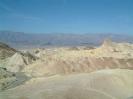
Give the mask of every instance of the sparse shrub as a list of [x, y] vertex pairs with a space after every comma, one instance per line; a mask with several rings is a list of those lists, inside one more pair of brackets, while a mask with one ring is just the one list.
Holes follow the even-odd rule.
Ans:
[[14, 73], [11, 75], [15, 77], [17, 75]]
[[6, 71], [8, 70], [6, 68], [2, 68]]
[[4, 78], [7, 78], [7, 75], [3, 75]]

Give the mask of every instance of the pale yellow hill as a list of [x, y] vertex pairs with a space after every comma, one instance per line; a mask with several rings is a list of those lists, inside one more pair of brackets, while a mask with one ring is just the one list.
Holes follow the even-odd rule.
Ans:
[[103, 45], [99, 47], [92, 49], [85, 49], [82, 47], [73, 48], [72, 50], [71, 46], [69, 49], [68, 47], [64, 48], [59, 48], [43, 49], [37, 50], [37, 53], [34, 53], [35, 57], [36, 55], [41, 59], [34, 63], [27, 66], [25, 67], [23, 71], [28, 75], [33, 76], [44, 76], [58, 74], [65, 74], [82, 73], [91, 72], [104, 69], [114, 69], [118, 68], [125, 69], [133, 69], [133, 45], [128, 43], [117, 43], [109, 41], [104, 41]]
[[74, 75], [65, 76], [61, 76], [57, 75], [46, 78], [34, 78], [27, 82], [23, 85], [17, 87], [0, 93], [0, 99], [128, 99], [133, 96], [133, 71], [131, 70], [123, 70], [118, 69], [114, 70], [104, 70], [88, 74], [86, 73]]

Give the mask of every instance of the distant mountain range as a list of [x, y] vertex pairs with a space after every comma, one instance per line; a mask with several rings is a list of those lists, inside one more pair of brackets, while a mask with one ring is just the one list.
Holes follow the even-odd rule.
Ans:
[[120, 42], [128, 42], [133, 43], [133, 36], [129, 35], [118, 34], [106, 33], [97, 33], [99, 34], [94, 33], [82, 34], [60, 33], [53, 33], [48, 34], [44, 33], [45, 34], [31, 33], [16, 32], [8, 31], [0, 31], [0, 42], [3, 42], [8, 44], [14, 47], [35, 47], [54, 46], [80, 46], [84, 45], [87, 46], [91, 46], [98, 45], [102, 43], [104, 39], [109, 38], [113, 40], [113, 41]]

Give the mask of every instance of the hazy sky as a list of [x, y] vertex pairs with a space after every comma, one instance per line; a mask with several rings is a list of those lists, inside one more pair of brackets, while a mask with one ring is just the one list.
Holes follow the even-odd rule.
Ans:
[[15, 31], [32, 32], [36, 32], [49, 33], [53, 32], [74, 33], [103, 33], [107, 32], [112, 33], [133, 33], [133, 0], [0, 0], [0, 30], [10, 30]]

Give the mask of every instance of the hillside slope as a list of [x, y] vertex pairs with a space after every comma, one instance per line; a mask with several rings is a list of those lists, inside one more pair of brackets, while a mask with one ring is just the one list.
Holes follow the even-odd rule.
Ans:
[[117, 43], [110, 41], [105, 41], [101, 46], [96, 48], [91, 49], [87, 48], [89, 49], [80, 48], [80, 47], [72, 50], [70, 46], [70, 48], [57, 48], [40, 50], [36, 51], [39, 53], [33, 53], [34, 55], [39, 57], [41, 59], [34, 63], [29, 65], [24, 68], [24, 72], [29, 75], [34, 76], [55, 75], [53, 74], [69, 74], [78, 73], [91, 72], [103, 69], [114, 69], [118, 68], [125, 69], [133, 69], [133, 45], [128, 43]]
[[6, 68], [7, 69], [12, 72], [16, 72], [21, 71], [24, 67], [25, 66], [30, 64], [37, 60], [37, 57], [36, 57], [28, 52], [19, 51], [11, 47], [4, 43], [0, 43], [0, 67]]
[[[27, 82], [25, 84], [12, 89], [10, 89], [0, 93], [0, 98], [5, 99], [131, 99], [129, 98], [133, 96], [133, 71], [131, 70], [123, 70], [118, 69], [114, 70], [104, 70], [88, 74], [88, 73], [79, 74], [75, 75], [63, 76], [58, 76], [58, 75], [46, 78], [34, 78]], [[8, 96], [7, 94], [8, 92]]]

